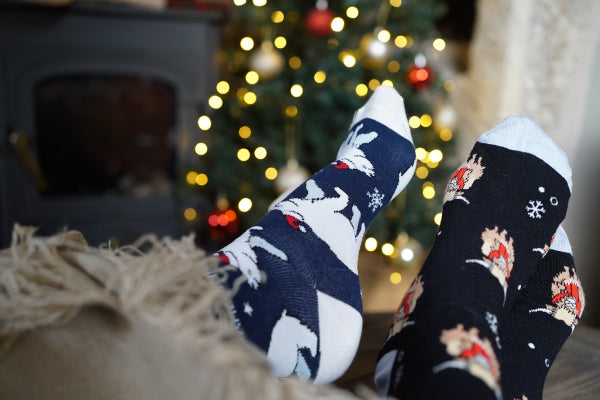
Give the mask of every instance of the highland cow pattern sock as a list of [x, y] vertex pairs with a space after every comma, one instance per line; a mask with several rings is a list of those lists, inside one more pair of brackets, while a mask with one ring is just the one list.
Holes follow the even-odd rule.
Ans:
[[233, 310], [240, 329], [248, 339], [264, 351], [272, 365], [274, 374], [281, 377], [293, 374], [319, 382], [329, 382], [341, 376], [355, 356], [362, 328], [362, 301], [357, 269], [358, 254], [363, 235], [372, 220], [407, 184], [414, 172], [416, 156], [405, 114], [403, 99], [394, 89], [382, 85], [354, 116], [348, 136], [339, 149], [337, 160], [320, 171], [271, 208], [269, 213], [232, 243], [219, 252], [222, 261], [237, 267], [240, 273], [230, 274], [230, 286], [241, 273], [247, 278], [233, 297]]
[[498, 399], [502, 398], [500, 355], [501, 342], [498, 330], [544, 254], [566, 213], [571, 184], [571, 172], [564, 152], [529, 118], [512, 116], [480, 137], [467, 160], [452, 177], [446, 190], [442, 221], [434, 243], [418, 277], [413, 283], [395, 316], [391, 330], [380, 354], [376, 371], [376, 383], [380, 393], [404, 399]]
[[559, 229], [548, 252], [522, 291], [507, 319], [500, 328], [502, 348], [500, 354], [502, 379], [501, 384], [505, 399], [533, 400], [542, 399], [544, 382], [551, 365], [563, 344], [571, 334], [578, 323], [584, 308], [585, 300], [580, 281], [577, 276], [569, 242], [563, 228]]

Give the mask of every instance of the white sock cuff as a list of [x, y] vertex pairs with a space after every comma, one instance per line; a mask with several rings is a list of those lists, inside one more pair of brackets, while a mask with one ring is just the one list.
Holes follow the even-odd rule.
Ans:
[[563, 177], [567, 183], [570, 191], [572, 191], [572, 175], [566, 154], [532, 119], [522, 116], [512, 116], [507, 118], [498, 125], [489, 131], [485, 133], [479, 138], [479, 142], [501, 146], [509, 149], [531, 154], [542, 160], [551, 167]]
[[553, 241], [550, 247], [550, 249], [566, 253], [572, 254], [572, 249], [567, 235], [564, 229], [560, 225], [556, 233]]
[[394, 88], [384, 85], [380, 85], [373, 93], [368, 101], [359, 109], [355, 113], [352, 121], [351, 126], [365, 118], [371, 118], [381, 123], [394, 131], [413, 143], [407, 118], [403, 98]]

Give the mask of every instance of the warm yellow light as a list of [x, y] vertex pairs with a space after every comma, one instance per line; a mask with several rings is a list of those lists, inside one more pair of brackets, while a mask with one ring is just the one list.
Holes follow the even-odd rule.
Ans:
[[255, 103], [257, 99], [256, 93], [248, 91], [244, 96], [243, 99], [246, 104], [251, 105]]
[[208, 146], [204, 143], [202, 142], [200, 142], [195, 145], [195, 150], [196, 154], [200, 155], [204, 155], [206, 154], [208, 150]]
[[389, 31], [384, 29], [380, 31], [379, 31], [377, 35], [378, 40], [384, 43], [387, 43], [391, 39], [391, 35]]
[[445, 41], [441, 38], [438, 38], [434, 40], [432, 44], [435, 50], [439, 51], [443, 51], [444, 50], [446, 45]]
[[302, 96], [303, 92], [303, 89], [301, 85], [299, 84], [295, 84], [290, 88], [290, 92], [293, 97], [298, 97]]
[[297, 107], [295, 106], [287, 106], [285, 110], [285, 114], [289, 117], [294, 117], [297, 115], [298, 111]]
[[377, 247], [378, 244], [376, 239], [372, 237], [370, 237], [365, 240], [364, 245], [365, 249], [370, 252], [374, 251], [378, 248]]
[[191, 185], [195, 184], [196, 182], [196, 178], [198, 174], [194, 171], [191, 171], [186, 174], [186, 182]]
[[395, 45], [400, 48], [403, 48], [407, 46], [408, 41], [407, 37], [403, 35], [400, 35], [396, 37], [394, 41]]
[[353, 55], [347, 54], [343, 57], [343, 63], [346, 67], [350, 68], [354, 66], [356, 63], [356, 59]]
[[272, 180], [276, 179], [278, 174], [278, 173], [277, 169], [273, 167], [270, 167], [265, 170], [265, 175], [267, 179]]
[[434, 223], [439, 226], [441, 224], [442, 216], [442, 212], [438, 212], [434, 217]]
[[253, 4], [258, 7], [262, 7], [262, 6], [266, 5], [267, 1], [268, 0], [253, 0]]
[[241, 138], [245, 139], [251, 136], [251, 129], [247, 126], [243, 126], [239, 128], [238, 133]]
[[429, 168], [432, 169], [437, 168], [439, 164], [438, 162], [433, 162], [435, 161], [428, 160], [426, 163]]
[[430, 126], [431, 126], [433, 121], [431, 116], [428, 114], [423, 114], [420, 118], [420, 125], [426, 128]]
[[267, 149], [261, 146], [255, 149], [254, 154], [255, 158], [261, 160], [267, 157]]
[[274, 11], [271, 15], [271, 19], [273, 23], [281, 23], [284, 19], [284, 13], [280, 11]]
[[393, 82], [390, 80], [387, 79], [385, 80], [380, 84], [384, 86], [394, 87]]
[[299, 58], [300, 57], [294, 56], [290, 58], [288, 62], [289, 66], [293, 69], [297, 69], [301, 67], [302, 63], [301, 59]]
[[251, 50], [254, 46], [254, 41], [252, 38], [248, 37], [243, 37], [240, 42], [240, 46], [243, 50], [247, 51]]
[[391, 283], [395, 285], [399, 284], [402, 280], [402, 275], [398, 272], [393, 272], [390, 276], [389, 278]]
[[255, 71], [250, 70], [245, 76], [245, 79], [248, 84], [256, 84], [259, 80], [259, 74]]
[[222, 98], [216, 95], [212, 95], [208, 100], [208, 103], [210, 107], [214, 109], [218, 109], [222, 107], [223, 103], [223, 102]]
[[219, 94], [225, 94], [229, 92], [230, 88], [230, 86], [228, 82], [224, 81], [217, 82], [216, 89]]
[[386, 243], [382, 245], [381, 250], [382, 253], [387, 256], [391, 256], [394, 252], [394, 250], [395, 250], [393, 245], [389, 243]]
[[252, 207], [252, 203], [251, 199], [247, 198], [242, 198], [238, 203], [238, 207], [239, 211], [244, 212], [248, 212]]
[[380, 86], [380, 81], [374, 78], [368, 82], [368, 86], [370, 90], [374, 91], [376, 88]]
[[199, 118], [197, 122], [198, 126], [201, 130], [208, 130], [210, 129], [212, 124], [211, 120], [208, 116], [204, 115], [200, 117]]
[[450, 92], [454, 91], [455, 87], [455, 82], [451, 80], [446, 80], [444, 83], [444, 89], [448, 92]]
[[415, 174], [419, 179], [424, 179], [428, 177], [429, 171], [427, 167], [423, 166], [420, 166], [416, 169]]
[[438, 149], [433, 149], [429, 154], [429, 160], [432, 162], [439, 163], [443, 158], [443, 153]]
[[358, 84], [355, 89], [357, 95], [361, 97], [365, 96], [368, 92], [368, 88], [365, 84], [361, 83], [362, 84]]
[[400, 7], [402, 3], [402, 1], [400, 0], [390, 0], [390, 4], [394, 7]]
[[340, 17], [336, 17], [332, 20], [331, 25], [331, 27], [332, 31], [336, 32], [340, 32], [343, 30], [344, 26], [344, 20]]
[[246, 2], [246, 0], [233, 0], [234, 5], [237, 6], [241, 6], [245, 4]]
[[388, 63], [387, 67], [390, 72], [395, 73], [399, 71], [400, 69], [400, 63], [394, 60]]
[[275, 38], [274, 43], [275, 47], [279, 49], [282, 49], [286, 47], [287, 43], [287, 42], [286, 38], [282, 36], [279, 36]]
[[324, 82], [326, 78], [326, 74], [324, 71], [320, 70], [314, 74], [314, 81], [319, 84]]
[[202, 186], [206, 185], [208, 182], [208, 176], [206, 175], [207, 174], [201, 173], [197, 175], [195, 180], [197, 185]]
[[414, 129], [419, 128], [421, 125], [420, 118], [417, 116], [411, 116], [409, 119], [409, 126]]
[[249, 160], [250, 156], [251, 155], [249, 150], [245, 148], [240, 148], [237, 153], [237, 157], [240, 161], [244, 162]]
[[435, 189], [432, 183], [430, 182], [426, 182], [423, 186], [422, 193], [424, 198], [429, 199], [431, 199], [435, 197]]
[[358, 17], [359, 13], [359, 11], [357, 7], [353, 6], [349, 7], [348, 7], [346, 11], [346, 14], [349, 18], [354, 19]]
[[453, 135], [453, 134], [451, 130], [447, 128], [442, 128], [439, 133], [440, 139], [444, 141], [448, 141], [452, 139]]
[[196, 219], [197, 215], [197, 211], [192, 208], [187, 208], [184, 212], [184, 218], [189, 221]]
[[421, 147], [419, 147], [415, 149], [416, 157], [419, 160], [423, 160], [428, 155], [427, 151], [423, 148]]

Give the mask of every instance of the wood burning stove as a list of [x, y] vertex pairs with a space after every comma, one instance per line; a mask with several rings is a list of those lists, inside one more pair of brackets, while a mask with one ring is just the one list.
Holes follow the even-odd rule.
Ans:
[[193, 154], [190, 150], [199, 134], [196, 121], [213, 89], [215, 81], [214, 58], [218, 46], [222, 14], [176, 10], [147, 10], [131, 7], [92, 3], [83, 3], [64, 8], [56, 8], [7, 4], [0, 5], [0, 245], [9, 245], [13, 223], [37, 225], [41, 234], [51, 234], [63, 228], [79, 229], [93, 245], [115, 239], [126, 244], [146, 232], [177, 236], [187, 231], [182, 216], [187, 201], [191, 200], [178, 195], [182, 167]]

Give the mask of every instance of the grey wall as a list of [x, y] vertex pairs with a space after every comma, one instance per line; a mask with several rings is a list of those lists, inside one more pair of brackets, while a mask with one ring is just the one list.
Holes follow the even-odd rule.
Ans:
[[[595, 57], [591, 71], [581, 135], [573, 153], [569, 154], [571, 166], [573, 171], [573, 193], [570, 201], [568, 214], [564, 225], [572, 244], [577, 270], [582, 282], [587, 301], [582, 322], [600, 327], [600, 238], [599, 234], [600, 222], [600, 40], [595, 50]], [[578, 81], [576, 75], [572, 80], [572, 85], [577, 85]], [[574, 131], [574, 139], [578, 136]]]

